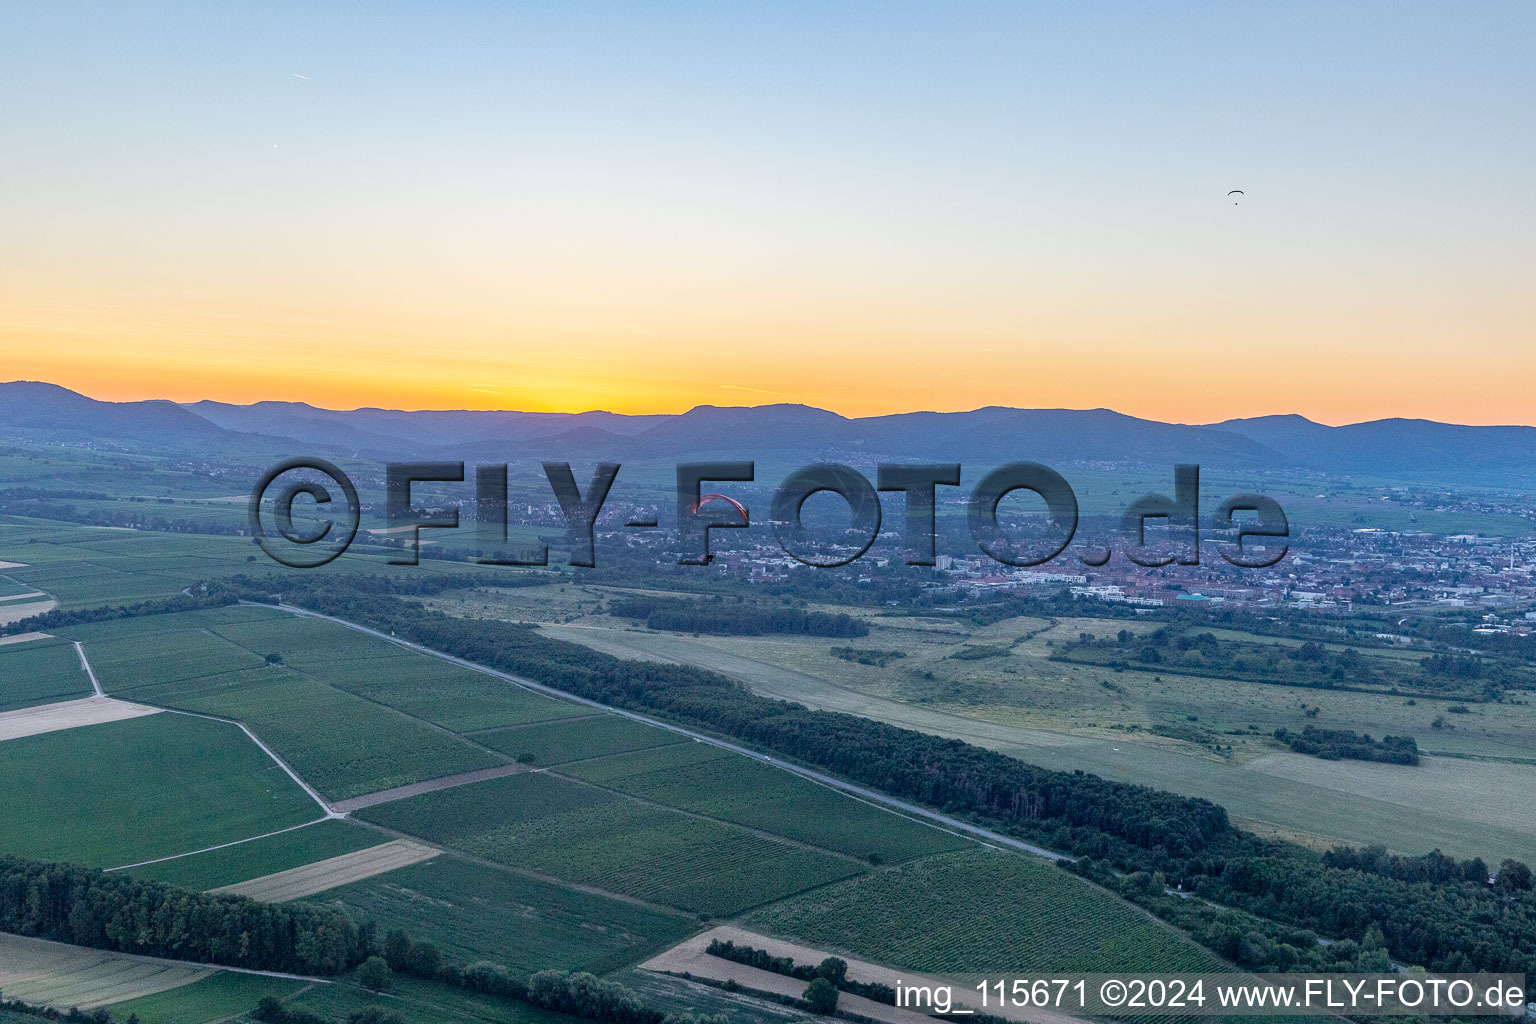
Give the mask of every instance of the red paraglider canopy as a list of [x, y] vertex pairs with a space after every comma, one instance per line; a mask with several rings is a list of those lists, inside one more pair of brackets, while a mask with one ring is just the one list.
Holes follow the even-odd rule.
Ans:
[[736, 500], [725, 495], [716, 493], [708, 493], [700, 496], [692, 505], [690, 511], [696, 515], [704, 505], [716, 500], [722, 500], [733, 506], [740, 515], [744, 522], [749, 522], [747, 510]]

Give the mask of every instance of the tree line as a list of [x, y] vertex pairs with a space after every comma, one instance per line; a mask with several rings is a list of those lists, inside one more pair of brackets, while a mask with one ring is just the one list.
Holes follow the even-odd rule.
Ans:
[[358, 926], [339, 908], [302, 904], [267, 904], [236, 896], [193, 893], [160, 882], [79, 867], [0, 855], [0, 931], [106, 950], [253, 969], [313, 975], [335, 975], [361, 963], [372, 944], [372, 924]]
[[[434, 944], [412, 941], [403, 930], [391, 930], [380, 944], [372, 921], [357, 923], [340, 907], [306, 903], [267, 904], [244, 897], [190, 892], [165, 883], [71, 865], [42, 862], [0, 855], [0, 931], [104, 950], [231, 967], [332, 977], [382, 958], [392, 971], [611, 1024], [728, 1024], [724, 1016], [704, 1017], [668, 1013], [647, 1004], [629, 988], [585, 974], [547, 969], [524, 980], [499, 966], [484, 961], [464, 967], [446, 962]], [[330, 1024], [310, 1011], [265, 999], [254, 1016], [276, 1024]], [[110, 1024], [110, 1015], [63, 1015], [17, 1002], [0, 1007], [62, 1020]], [[367, 1010], [348, 1019], [350, 1024], [388, 1024], [391, 1016]]]
[[847, 978], [847, 962], [837, 957], [826, 957], [818, 965], [797, 964], [792, 957], [774, 955], [765, 950], [727, 940], [713, 939], [706, 948], [707, 954], [748, 966], [809, 982], [819, 978], [825, 979], [839, 990], [889, 1005], [896, 1005], [896, 993], [893, 987], [878, 982], [859, 982]]

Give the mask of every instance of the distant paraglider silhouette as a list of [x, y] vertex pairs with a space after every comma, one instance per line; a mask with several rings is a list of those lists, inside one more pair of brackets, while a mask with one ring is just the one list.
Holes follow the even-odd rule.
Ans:
[[[741, 517], [744, 525], [749, 525], [747, 510], [736, 500], [725, 495], [717, 493], [708, 493], [699, 496], [691, 505], [690, 510], [691, 514], [697, 514], [704, 505], [717, 500], [724, 501], [733, 506]], [[716, 556], [711, 552], [705, 555], [705, 564], [711, 564]]]
[[[1242, 190], [1232, 190], [1227, 193], [1228, 197], [1239, 196], [1246, 195]], [[1234, 199], [1234, 205], [1238, 205], [1238, 201]]]
[[740, 515], [744, 523], [749, 522], [747, 510], [736, 500], [728, 496], [716, 493], [708, 493], [700, 496], [692, 505], [690, 509], [691, 513], [697, 514], [703, 506], [713, 501], [722, 500], [733, 506]]

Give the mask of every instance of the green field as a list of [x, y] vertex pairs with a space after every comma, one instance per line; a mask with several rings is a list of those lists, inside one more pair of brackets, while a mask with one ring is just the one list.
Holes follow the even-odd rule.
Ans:
[[89, 680], [72, 645], [62, 640], [35, 640], [17, 644], [0, 646], [0, 712], [88, 696], [93, 692]]
[[722, 916], [862, 871], [854, 861], [753, 834], [734, 826], [706, 820], [544, 774], [526, 773], [424, 795], [359, 811], [359, 817], [496, 861], [693, 912]]
[[660, 770], [680, 768], [732, 756], [730, 752], [718, 746], [696, 742], [656, 747], [622, 753], [562, 766], [559, 773], [604, 785], [631, 776], [641, 775]]
[[473, 993], [463, 989], [396, 975], [392, 978], [390, 992], [382, 995], [372, 993], [354, 984], [344, 983], [314, 986], [290, 1001], [290, 1005], [304, 1008], [340, 1024], [353, 1014], [375, 1008], [386, 1013], [398, 1015], [405, 1024], [449, 1024], [455, 1022], [494, 1024], [576, 1024], [577, 1019], [545, 1011], [521, 1002]]
[[375, 831], [336, 819], [326, 819], [291, 831], [205, 852], [147, 865], [132, 870], [132, 874], [161, 881], [195, 891], [205, 891], [276, 873], [377, 845], [388, 840]]
[[697, 925], [688, 917], [574, 889], [448, 856], [443, 856], [312, 897], [313, 901], [345, 904], [357, 918], [377, 921], [381, 931], [403, 927], [414, 939], [434, 942], [451, 961], [465, 964], [485, 958], [524, 974], [550, 967], [606, 972], [641, 960], [684, 939]]
[[[277, 664], [217, 635], [258, 617], [263, 628], [302, 625], [303, 621], [264, 609], [241, 608], [149, 617], [150, 629], [133, 631], [126, 620], [84, 627], [72, 633], [85, 636], [86, 651], [105, 690], [116, 697], [238, 720], [250, 727], [318, 791], [337, 800], [502, 763], [497, 758], [398, 710], [332, 686], [289, 666], [277, 635], [261, 648], [283, 660]], [[418, 655], [405, 656], [418, 665], [431, 666], [430, 660]], [[407, 681], [413, 665], [408, 662], [397, 666]]]
[[117, 1020], [125, 1020], [133, 1014], [146, 1024], [208, 1024], [229, 1019], [233, 1015], [255, 1008], [260, 999], [266, 996], [285, 999], [308, 987], [308, 982], [229, 972], [220, 972], [187, 985], [164, 992], [110, 1005], [108, 1009]]
[[1113, 895], [1042, 861], [1002, 851], [974, 850], [926, 859], [846, 882], [758, 911], [746, 919], [745, 926], [905, 969], [928, 972], [1012, 974], [1023, 978], [1041, 972], [1155, 972], [1231, 970], [1229, 966], [1194, 942]]
[[181, 715], [160, 714], [0, 742], [0, 778], [21, 781], [0, 788], [0, 850], [33, 858], [103, 866], [124, 865], [243, 839], [315, 819], [321, 813], [310, 798], [234, 726]]
[[324, 685], [278, 666], [184, 682], [138, 687], [123, 692], [125, 697], [242, 721], [283, 757], [300, 776], [329, 798], [338, 800], [503, 763], [490, 755], [402, 713]]
[[[722, 756], [685, 765], [645, 766], [630, 775], [616, 775], [600, 761], [591, 763], [605, 786], [655, 802], [758, 829], [857, 857], [873, 856], [890, 863], [967, 846], [969, 841], [854, 799], [829, 788], [737, 754], [719, 750]], [[578, 764], [568, 770], [591, 779]]]
[[402, 650], [335, 624], [325, 623], [335, 634], [336, 645], [360, 640], [374, 648], [384, 648], [380, 655], [369, 659], [340, 660], [301, 666], [301, 671], [327, 683], [453, 731], [464, 732], [563, 719], [590, 714], [589, 708], [549, 697], [435, 658]]
[[386, 705], [452, 731], [463, 732], [589, 715], [590, 709], [528, 690], [442, 660], [403, 649], [399, 646], [331, 622], [262, 609], [259, 617], [213, 627], [213, 633], [255, 655], [280, 652], [285, 666], [321, 682]]
[[478, 742], [512, 756], [532, 755], [532, 762], [541, 765], [551, 765], [637, 750], [688, 742], [688, 738], [679, 734], [614, 715], [600, 713], [578, 718], [519, 726], [477, 733], [474, 738]]
[[[180, 615], [165, 615], [158, 629], [128, 632], [130, 627], [122, 625], [113, 637], [83, 638], [80, 631], [71, 631], [71, 636], [82, 640], [92, 665], [104, 689], [110, 693], [130, 693], [149, 687], [189, 680], [197, 680], [264, 667], [264, 659], [218, 638], [200, 624], [210, 618], [204, 613], [192, 613], [198, 617], [189, 623]], [[189, 628], [176, 629], [162, 628], [175, 623], [185, 623]]]

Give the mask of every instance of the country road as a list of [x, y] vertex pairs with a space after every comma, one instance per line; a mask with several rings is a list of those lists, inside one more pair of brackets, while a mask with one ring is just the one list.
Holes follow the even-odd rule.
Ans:
[[1056, 861], [1069, 861], [1073, 858], [831, 776], [710, 735], [623, 709], [617, 708], [546, 685], [519, 677], [346, 620], [286, 604], [268, 605], [258, 602], [241, 602], [264, 607], [275, 607], [290, 614], [332, 622], [416, 652], [441, 659], [462, 667], [528, 689], [685, 736], [697, 741], [734, 752], [860, 799], [872, 805], [999, 846]]

